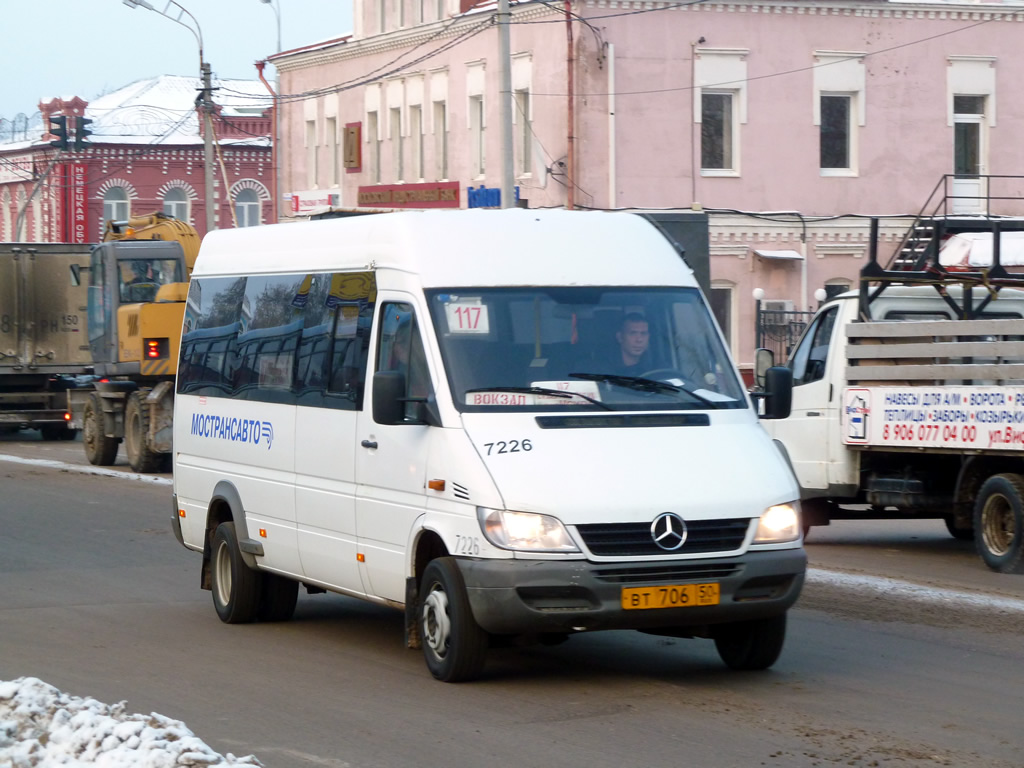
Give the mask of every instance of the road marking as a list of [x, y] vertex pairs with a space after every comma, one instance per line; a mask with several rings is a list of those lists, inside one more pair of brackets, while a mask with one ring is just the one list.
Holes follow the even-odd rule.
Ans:
[[952, 589], [931, 587], [885, 577], [854, 574], [817, 568], [808, 568], [806, 578], [807, 584], [820, 584], [850, 589], [866, 593], [872, 593], [888, 599], [895, 597], [918, 602], [939, 605], [955, 605], [961, 608], [966, 606], [989, 610], [1024, 614], [1024, 600]]
[[172, 485], [172, 480], [168, 478], [96, 467], [71, 464], [54, 460], [32, 459], [22, 457], [0, 454], [0, 461], [51, 468], [88, 474], [131, 479], [161, 485]]

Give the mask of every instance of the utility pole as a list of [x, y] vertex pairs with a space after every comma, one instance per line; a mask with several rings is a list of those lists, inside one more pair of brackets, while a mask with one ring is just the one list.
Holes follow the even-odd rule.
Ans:
[[510, 46], [510, 7], [509, 0], [498, 0], [498, 25], [500, 72], [500, 108], [502, 149], [501, 208], [515, 207], [514, 192], [512, 113], [512, 100]]
[[202, 86], [202, 106], [200, 111], [203, 122], [204, 150], [204, 175], [206, 222], [206, 231], [211, 232], [216, 228], [214, 182], [214, 160], [212, 118], [213, 106], [211, 92], [211, 68], [208, 62], [201, 62]]

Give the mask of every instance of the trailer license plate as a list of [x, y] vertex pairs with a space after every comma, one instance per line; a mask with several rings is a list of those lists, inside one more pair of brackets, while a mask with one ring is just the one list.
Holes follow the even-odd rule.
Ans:
[[621, 602], [623, 610], [670, 608], [718, 605], [720, 601], [720, 588], [718, 583], [705, 583], [703, 584], [669, 585], [623, 588], [621, 594]]

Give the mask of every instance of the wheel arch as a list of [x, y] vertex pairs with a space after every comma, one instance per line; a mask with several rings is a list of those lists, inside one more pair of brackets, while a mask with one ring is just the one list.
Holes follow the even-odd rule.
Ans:
[[[235, 525], [236, 537], [240, 542], [249, 538], [244, 509], [239, 493], [233, 484], [222, 479], [215, 487], [208, 508], [205, 528], [202, 573], [202, 587], [210, 590], [212, 582], [210, 567], [213, 535], [221, 523], [233, 521]], [[250, 568], [257, 569], [255, 554], [243, 550], [241, 554], [244, 562]]]
[[405, 631], [406, 647], [419, 650], [422, 646], [416, 613], [419, 596], [419, 590], [423, 575], [429, 563], [436, 558], [450, 555], [440, 534], [429, 528], [420, 528], [416, 533], [411, 546], [410, 573], [406, 580], [405, 611]]

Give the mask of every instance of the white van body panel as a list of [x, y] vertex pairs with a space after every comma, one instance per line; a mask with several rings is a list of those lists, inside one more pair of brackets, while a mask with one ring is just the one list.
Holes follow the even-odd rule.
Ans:
[[[601, 521], [649, 521], [664, 511], [677, 511], [689, 520], [760, 516], [770, 504], [792, 501], [792, 481], [783, 458], [749, 411], [714, 413], [708, 426], [641, 428], [538, 429], [534, 414], [464, 413], [464, 426], [495, 481], [506, 509], [555, 515], [565, 524]], [[528, 440], [532, 450], [498, 453], [502, 443], [508, 452], [510, 442]], [[739, 452], [742, 445], [743, 466], [721, 459]]]

